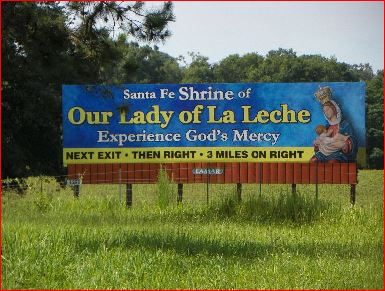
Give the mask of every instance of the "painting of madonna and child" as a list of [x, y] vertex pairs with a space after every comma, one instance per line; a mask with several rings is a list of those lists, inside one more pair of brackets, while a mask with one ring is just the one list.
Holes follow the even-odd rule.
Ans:
[[[326, 123], [317, 125], [315, 129], [315, 134], [316, 136], [313, 142], [315, 154], [311, 159], [311, 162], [326, 162], [330, 163], [337, 162], [356, 162], [359, 148], [359, 138], [351, 122], [355, 120], [350, 120], [351, 117], [355, 117], [354, 110], [350, 103], [350, 118], [344, 116], [344, 110], [334, 98], [332, 88], [328, 86], [320, 87], [314, 94], [321, 107]], [[349, 103], [349, 96], [343, 96], [345, 103]], [[362, 123], [362, 116], [357, 116], [356, 121], [361, 119], [361, 123]], [[360, 157], [360, 164], [364, 163], [362, 155]], [[356, 113], [361, 115], [358, 110]], [[364, 124], [358, 124], [362, 127]]]

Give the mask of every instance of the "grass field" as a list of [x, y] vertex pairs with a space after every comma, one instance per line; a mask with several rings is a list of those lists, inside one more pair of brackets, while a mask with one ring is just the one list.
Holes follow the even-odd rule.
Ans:
[[298, 185], [298, 194], [292, 197], [289, 186], [263, 186], [261, 193], [258, 185], [244, 185], [242, 203], [238, 203], [233, 199], [234, 185], [210, 186], [210, 202], [207, 206], [206, 185], [185, 185], [184, 202], [180, 205], [163, 203], [157, 196], [157, 185], [134, 185], [133, 205], [131, 209], [125, 209], [120, 186], [82, 185], [80, 199], [75, 199], [70, 189], [61, 189], [52, 178], [46, 178], [41, 194], [38, 179], [30, 179], [31, 188], [22, 196], [13, 191], [4, 189], [2, 200], [2, 289], [383, 289], [383, 239], [384, 235], [383, 200], [383, 171], [360, 171], [356, 206], [349, 206], [349, 186], [319, 185], [319, 199], [315, 200], [315, 187]]

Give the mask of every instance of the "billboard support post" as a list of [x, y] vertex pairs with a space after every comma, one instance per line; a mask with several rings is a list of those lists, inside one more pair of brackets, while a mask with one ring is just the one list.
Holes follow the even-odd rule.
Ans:
[[182, 202], [183, 198], [183, 185], [182, 183], [178, 183], [178, 191], [177, 202], [180, 203]]
[[209, 184], [210, 176], [208, 173], [206, 181], [206, 195], [207, 205], [209, 205]]
[[121, 205], [122, 201], [122, 197], [121, 184], [122, 180], [121, 182], [121, 169], [119, 169], [119, 202]]
[[132, 188], [132, 184], [126, 184], [126, 207], [128, 208], [132, 206], [132, 192], [133, 192]]
[[316, 163], [316, 168], [315, 166], [316, 171], [315, 178], [316, 179], [315, 186], [315, 191], [316, 199], [317, 201], [319, 196], [318, 193], [318, 163]]
[[350, 187], [350, 202], [353, 207], [355, 205], [356, 195], [356, 186], [355, 184], [351, 184]]
[[237, 201], [240, 202], [241, 202], [242, 185], [241, 183], [237, 183], [237, 191], [236, 189], [237, 197]]
[[296, 184], [292, 184], [292, 195], [295, 195], [296, 193]]

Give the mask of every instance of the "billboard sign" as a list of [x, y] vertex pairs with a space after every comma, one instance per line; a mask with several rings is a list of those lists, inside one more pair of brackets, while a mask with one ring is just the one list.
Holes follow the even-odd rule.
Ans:
[[135, 84], [113, 85], [63, 85], [63, 164], [114, 163], [223, 162], [289, 162], [324, 161], [334, 160], [346, 162], [354, 161], [364, 156], [365, 142], [365, 85], [361, 82], [327, 82], [323, 83], [236, 83], [214, 84]]

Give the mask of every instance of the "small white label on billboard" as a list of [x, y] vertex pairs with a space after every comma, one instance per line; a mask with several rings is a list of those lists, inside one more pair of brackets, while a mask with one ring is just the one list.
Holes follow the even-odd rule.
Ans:
[[192, 170], [193, 174], [198, 175], [219, 175], [224, 173], [224, 169], [220, 168], [195, 168]]
[[80, 185], [82, 184], [81, 179], [67, 179], [66, 182], [67, 186], [75, 186]]

